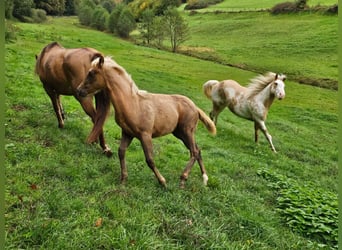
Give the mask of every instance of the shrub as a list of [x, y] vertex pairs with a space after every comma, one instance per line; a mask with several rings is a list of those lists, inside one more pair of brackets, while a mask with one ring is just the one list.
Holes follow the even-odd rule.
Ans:
[[81, 24], [84, 25], [89, 26], [91, 24], [92, 20], [93, 9], [91, 7], [87, 6], [84, 6], [79, 9], [79, 11], [78, 18]]
[[127, 8], [129, 7], [125, 7], [120, 14], [119, 19], [117, 25], [117, 32], [120, 37], [124, 37], [125, 38], [129, 37], [129, 33], [136, 28], [136, 23], [133, 15], [129, 9]]
[[7, 42], [16, 40], [17, 36], [17, 32], [20, 31], [19, 27], [14, 24], [13, 23], [8, 21], [5, 18], [5, 41]]
[[94, 2], [90, 0], [82, 0], [78, 6], [77, 10], [79, 22], [83, 25], [89, 26], [91, 25], [93, 12], [96, 6]]
[[186, 10], [201, 9], [208, 7], [208, 2], [205, 0], [190, 0], [187, 5], [186, 5], [184, 9]]
[[307, 0], [298, 0], [295, 2], [285, 2], [277, 4], [269, 11], [273, 14], [290, 13], [292, 13], [302, 11], [308, 9], [307, 3], [306, 5]]
[[108, 20], [107, 27], [110, 32], [118, 34], [121, 37], [127, 38], [128, 37], [130, 32], [135, 29], [136, 25], [136, 23], [133, 15], [129, 8], [124, 4], [118, 4], [114, 9], [110, 15]]
[[33, 22], [38, 23], [39, 23], [43, 22], [47, 20], [46, 11], [42, 9], [32, 9], [32, 16]]
[[7, 19], [11, 19], [13, 17], [12, 14], [14, 8], [14, 4], [13, 0], [5, 0], [5, 18]]
[[14, 3], [12, 15], [17, 18], [21, 21], [27, 21], [25, 17], [31, 17], [32, 15], [32, 8], [34, 5], [34, 4], [33, 0], [14, 0], [13, 3]]
[[113, 10], [109, 16], [107, 24], [107, 29], [112, 33], [116, 33], [117, 29], [118, 19], [119, 21], [120, 15], [122, 11], [125, 6], [124, 4], [118, 4]]
[[107, 21], [109, 17], [109, 14], [106, 9], [100, 6], [97, 6], [92, 15], [91, 24], [91, 26], [101, 31], [105, 30], [106, 28]]
[[187, 4], [184, 9], [187, 10], [202, 9], [208, 7], [209, 5], [213, 5], [221, 2], [224, 0], [189, 0]]

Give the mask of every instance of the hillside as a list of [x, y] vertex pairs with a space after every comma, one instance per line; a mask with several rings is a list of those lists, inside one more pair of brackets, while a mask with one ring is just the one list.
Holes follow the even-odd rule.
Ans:
[[[208, 114], [212, 105], [202, 92], [202, 84], [209, 79], [221, 79], [230, 78], [246, 84], [256, 73], [186, 56], [139, 46], [104, 33], [81, 27], [75, 17], [59, 17], [42, 24], [15, 23], [18, 29], [17, 40], [5, 44], [5, 111], [5, 165], [6, 185], [5, 215], [6, 249], [171, 249], [316, 249], [321, 246], [332, 247], [336, 246], [337, 228], [338, 155], [336, 134], [338, 130], [337, 91], [302, 85], [290, 79], [286, 83], [286, 98], [273, 104], [266, 123], [279, 154], [272, 153], [264, 137], [260, 136], [259, 145], [254, 144], [254, 131], [252, 122], [234, 116], [227, 109], [220, 115], [217, 127], [218, 134], [213, 138], [199, 123], [196, 136], [209, 177], [208, 187], [203, 186], [198, 166], [194, 166], [184, 190], [178, 189], [179, 177], [188, 159], [188, 152], [182, 143], [170, 135], [154, 140], [154, 155], [157, 167], [167, 180], [168, 188], [162, 189], [146, 164], [140, 144], [136, 139], [127, 151], [128, 181], [125, 187], [119, 184], [120, 169], [117, 154], [109, 159], [102, 155], [98, 145], [88, 145], [84, 143], [91, 127], [91, 122], [73, 97], [61, 97], [66, 114], [65, 129], [59, 129], [50, 101], [34, 71], [35, 57], [46, 44], [58, 40], [65, 48], [82, 47], [93, 47], [112, 57], [129, 72], [139, 88], [156, 93], [176, 93], [188, 96]], [[104, 127], [106, 139], [113, 151], [117, 152], [121, 133], [119, 127], [114, 123], [113, 110]], [[303, 205], [304, 209], [298, 209], [297, 205]], [[206, 43], [205, 48], [215, 45]]]

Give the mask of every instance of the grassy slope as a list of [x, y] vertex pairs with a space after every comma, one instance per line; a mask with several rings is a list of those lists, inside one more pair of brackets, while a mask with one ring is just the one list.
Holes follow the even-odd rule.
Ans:
[[[265, 9], [269, 9], [271, 8], [278, 3], [285, 2], [287, 1], [275, 0], [264, 0], [260, 1], [250, 0], [239, 1], [231, 0], [224, 0], [223, 2], [215, 5], [209, 6], [208, 8], [200, 10], [201, 12], [212, 11], [237, 11]], [[318, 5], [329, 6], [335, 4], [337, 4], [338, 0], [310, 0], [306, 3], [310, 6], [314, 6]]]
[[[185, 48], [201, 58], [205, 58], [261, 72], [269, 71], [282, 72], [288, 74], [289, 79], [301, 79], [305, 81], [315, 81], [321, 86], [337, 86], [338, 75], [337, 64], [337, 16], [307, 15], [283, 15], [273, 16], [268, 13], [227, 13], [213, 14], [184, 16], [190, 24], [191, 38], [184, 44]], [[204, 34], [207, 39], [202, 39]]]
[[[147, 247], [156, 249], [209, 248], [241, 249], [250, 247], [268, 249], [311, 249], [310, 240], [292, 232], [285, 226], [275, 210], [275, 192], [267, 186], [267, 182], [256, 174], [257, 169], [265, 168], [292, 178], [300, 183], [313, 183], [317, 188], [337, 192], [337, 148], [335, 136], [337, 132], [337, 92], [306, 86], [287, 81], [287, 99], [273, 104], [267, 123], [279, 153], [275, 155], [269, 149], [265, 139], [261, 137], [260, 145], [256, 146], [253, 141], [253, 124], [233, 116], [226, 110], [219, 118], [217, 137], [213, 137], [199, 124], [197, 138], [209, 176], [209, 187], [203, 189], [198, 167], [194, 166], [185, 190], [178, 190], [178, 178], [188, 158], [188, 153], [182, 144], [170, 136], [155, 140], [155, 156], [156, 164], [168, 182], [168, 190], [161, 189], [145, 163], [139, 143], [135, 140], [127, 152], [129, 179], [126, 187], [118, 185], [119, 169], [117, 156], [108, 159], [101, 155], [99, 147], [83, 144], [92, 124], [72, 97], [62, 97], [67, 114], [66, 129], [59, 130], [48, 98], [45, 94], [38, 79], [33, 75], [34, 55], [51, 40], [57, 40], [67, 47], [91, 46], [111, 55], [131, 73], [139, 87], [153, 92], [182, 93], [192, 98], [198, 106], [208, 112], [211, 105], [201, 92], [202, 83], [211, 78], [222, 79], [227, 75], [246, 83], [253, 73], [187, 57], [136, 46], [102, 33], [77, 27], [75, 18], [55, 18], [48, 23], [39, 25], [17, 24], [21, 29], [16, 43], [6, 44], [6, 164], [6, 248], [47, 248], [61, 249], [80, 248], [93, 249], [126, 248], [131, 247], [142, 249]], [[106, 138], [113, 150], [117, 150], [120, 131], [110, 116], [105, 127]], [[104, 219], [100, 227], [94, 226], [99, 217]]]

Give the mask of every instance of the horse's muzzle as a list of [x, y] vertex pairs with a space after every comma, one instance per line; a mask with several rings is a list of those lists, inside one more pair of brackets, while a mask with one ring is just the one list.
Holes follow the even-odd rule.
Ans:
[[83, 89], [79, 89], [79, 87], [76, 91], [76, 94], [81, 97], [85, 97], [89, 94]]

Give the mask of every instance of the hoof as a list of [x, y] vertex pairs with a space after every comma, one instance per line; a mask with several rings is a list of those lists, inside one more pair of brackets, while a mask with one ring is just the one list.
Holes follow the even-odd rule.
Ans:
[[202, 178], [203, 178], [204, 187], [205, 185], [206, 187], [208, 182], [208, 178], [207, 174], [203, 174]]
[[103, 151], [103, 155], [104, 154], [109, 158], [113, 155], [113, 151], [112, 153], [111, 149], [107, 149]]
[[166, 181], [164, 178], [161, 178], [159, 181], [160, 185], [161, 185], [165, 188], [167, 188]]

